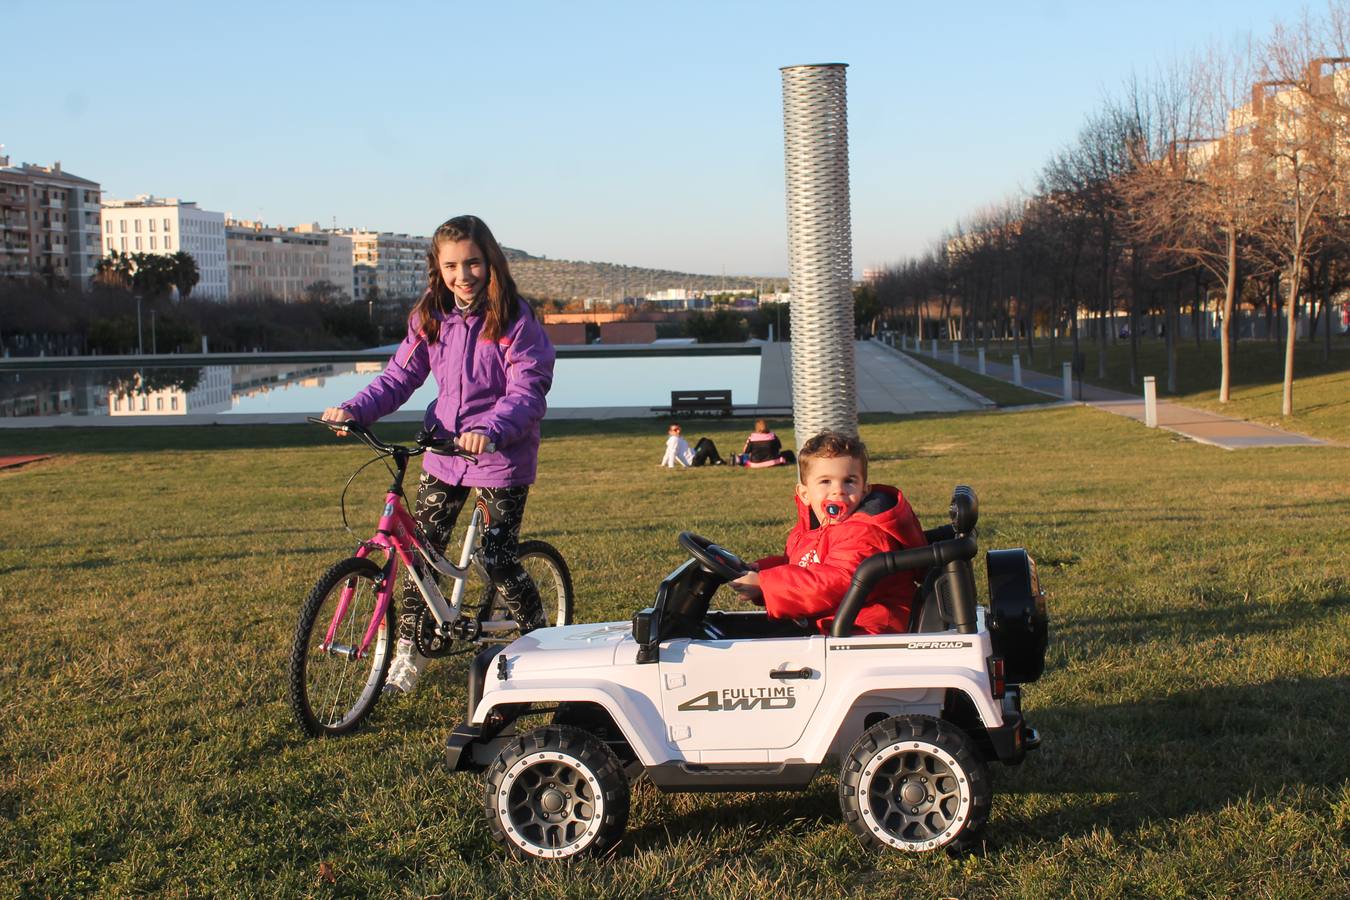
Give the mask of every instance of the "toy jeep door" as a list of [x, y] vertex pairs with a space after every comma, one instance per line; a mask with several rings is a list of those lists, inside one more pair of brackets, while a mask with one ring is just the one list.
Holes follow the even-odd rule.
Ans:
[[765, 750], [789, 747], [799, 740], [822, 694], [825, 662], [825, 636], [772, 639], [704, 640], [679, 639], [662, 646], [660, 657], [661, 698], [669, 745], [682, 751], [705, 750]]

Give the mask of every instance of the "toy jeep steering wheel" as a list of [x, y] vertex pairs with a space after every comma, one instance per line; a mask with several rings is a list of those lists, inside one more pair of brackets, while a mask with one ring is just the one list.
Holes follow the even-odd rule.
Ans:
[[750, 570], [748, 564], [733, 553], [703, 537], [694, 533], [686, 531], [679, 534], [679, 544], [696, 559], [702, 567], [714, 575], [729, 581], [736, 579]]

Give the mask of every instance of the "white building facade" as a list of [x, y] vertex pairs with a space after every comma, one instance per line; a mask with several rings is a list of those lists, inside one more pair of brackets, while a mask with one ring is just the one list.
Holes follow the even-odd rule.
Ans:
[[367, 300], [372, 287], [377, 288], [379, 296], [385, 298], [418, 299], [426, 289], [428, 273], [426, 255], [431, 243], [431, 238], [394, 233], [353, 230], [340, 232], [351, 240], [354, 285], [353, 296], [354, 300]]
[[314, 225], [304, 225], [294, 228], [271, 227], [255, 221], [229, 219], [226, 228], [228, 258], [231, 274], [231, 296], [236, 298], [271, 297], [287, 301], [303, 300], [309, 287], [328, 281], [349, 298], [354, 294], [352, 241], [348, 236], [320, 230]]
[[103, 254], [113, 252], [171, 255], [181, 250], [190, 253], [197, 265], [201, 281], [192, 290], [192, 296], [224, 301], [229, 295], [229, 277], [224, 214], [201, 209], [195, 203], [174, 198], [158, 198], [151, 195], [140, 195], [131, 200], [103, 200]]

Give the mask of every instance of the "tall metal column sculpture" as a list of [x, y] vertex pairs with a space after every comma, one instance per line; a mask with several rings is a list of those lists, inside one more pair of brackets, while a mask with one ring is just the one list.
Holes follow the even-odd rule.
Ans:
[[858, 434], [856, 398], [847, 125], [846, 64], [782, 67], [791, 314], [792, 379], [795, 435], [799, 445], [821, 430], [829, 429], [852, 435]]

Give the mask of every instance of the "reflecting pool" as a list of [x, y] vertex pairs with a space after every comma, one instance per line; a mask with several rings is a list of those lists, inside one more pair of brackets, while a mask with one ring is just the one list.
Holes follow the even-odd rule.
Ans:
[[[0, 359], [0, 417], [14, 425], [16, 419], [41, 420], [50, 417], [87, 416], [132, 421], [144, 417], [204, 416], [299, 416], [316, 414], [355, 395], [383, 370], [388, 351], [338, 354], [219, 355], [221, 364], [186, 365], [214, 357], [136, 357], [133, 364], [110, 366], [108, 357], [34, 360]], [[667, 405], [673, 390], [731, 390], [734, 404], [758, 404], [761, 359], [758, 345], [696, 346], [619, 348], [560, 347], [549, 402], [550, 410], [601, 408], [642, 409]], [[436, 385], [430, 378], [403, 407], [404, 411], [422, 410], [435, 399]]]

